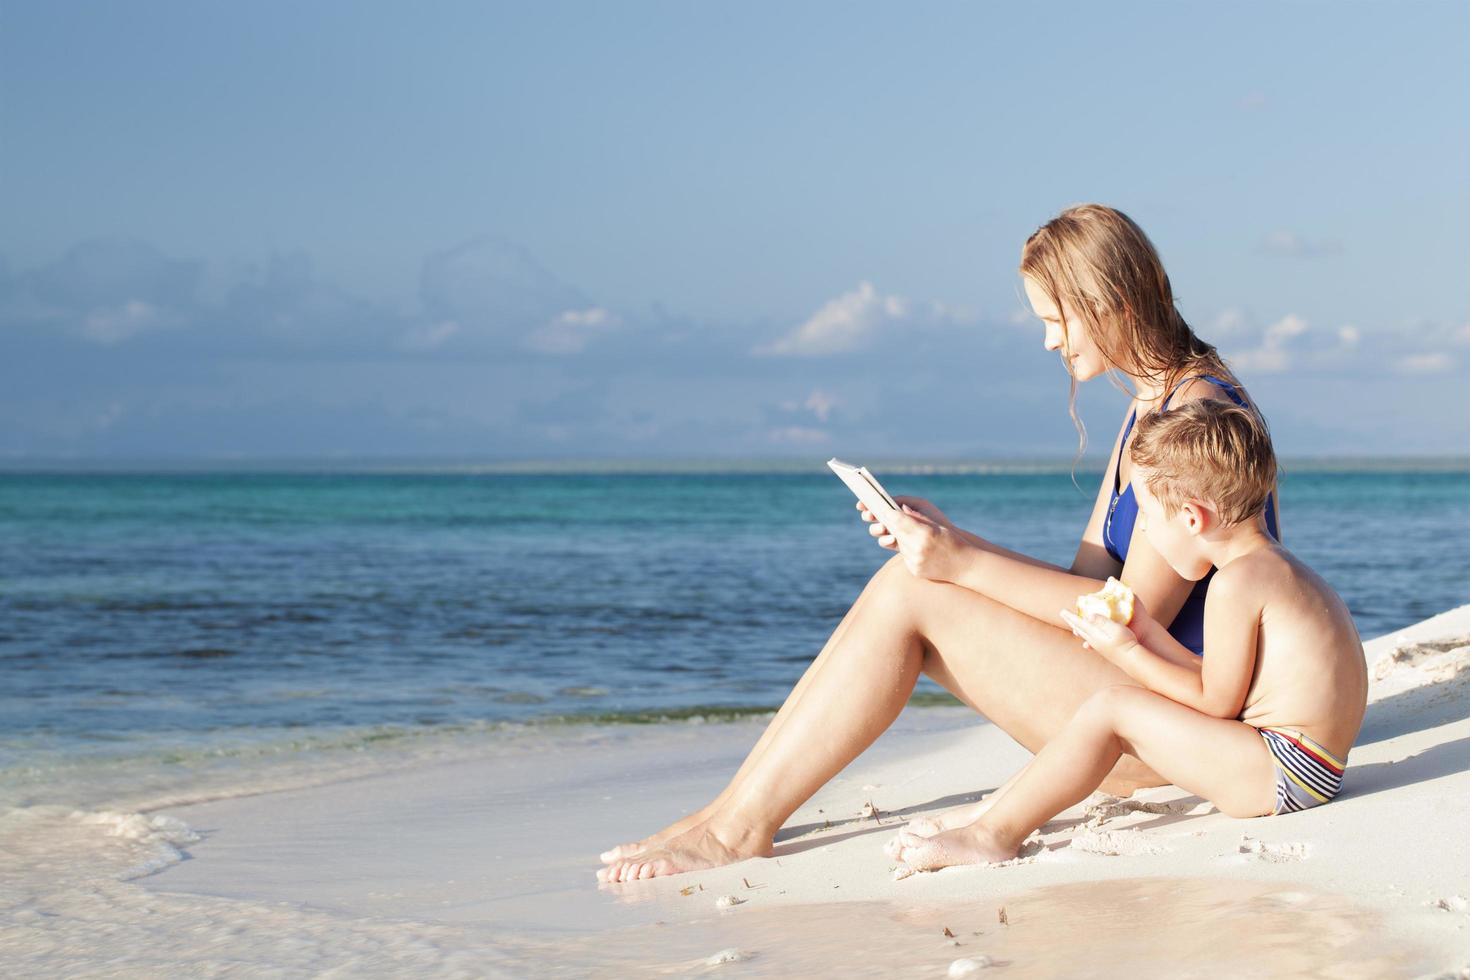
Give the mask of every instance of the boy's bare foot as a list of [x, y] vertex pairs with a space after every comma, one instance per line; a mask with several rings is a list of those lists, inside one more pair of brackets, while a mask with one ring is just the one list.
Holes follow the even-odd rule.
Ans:
[[757, 838], [724, 839], [706, 822], [667, 839], [662, 845], [625, 858], [617, 859], [596, 873], [600, 882], [627, 882], [727, 865], [752, 857], [772, 855], [772, 843], [768, 836], [762, 841]]
[[[956, 807], [931, 816], [918, 817], [908, 822], [903, 829], [912, 834], [923, 837], [932, 837], [938, 834], [970, 825], [980, 818], [996, 801], [998, 794], [993, 793], [976, 802]], [[889, 858], [896, 861], [900, 860], [901, 833], [896, 835], [885, 844], [884, 851]]]
[[640, 840], [621, 844], [603, 852], [600, 856], [601, 863], [608, 864], [621, 859], [626, 858], [658, 846], [664, 842], [706, 821], [712, 814], [713, 804], [709, 804], [695, 813], [680, 819], [655, 834]]
[[945, 831], [927, 838], [905, 831], [899, 832], [900, 847], [898, 859], [909, 869], [916, 871], [931, 871], [952, 865], [997, 863], [1016, 857], [1018, 849], [999, 840], [980, 822], [968, 826]]

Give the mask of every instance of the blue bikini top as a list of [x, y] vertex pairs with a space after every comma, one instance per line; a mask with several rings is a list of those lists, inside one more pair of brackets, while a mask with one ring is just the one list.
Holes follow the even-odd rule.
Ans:
[[[1138, 506], [1131, 483], [1120, 489], [1121, 469], [1121, 450], [1115, 470], [1108, 515], [1103, 529], [1103, 541], [1108, 554], [1120, 564], [1125, 563], [1138, 514]], [[1203, 626], [1205, 598], [1209, 583], [1214, 574], [1212, 570], [1197, 583], [1167, 631], [1198, 656], [1203, 656]], [[1235, 385], [1213, 376], [1203, 375], [1194, 378], [1187, 378], [1168, 393], [1161, 407], [1166, 410], [1175, 391], [1190, 380], [1203, 379], [1219, 387], [1236, 404], [1246, 408], [1246, 403]], [[1267, 527], [1273, 538], [1279, 539], [1273, 494], [1267, 501], [1265, 512]], [[1128, 417], [1121, 445], [1125, 447], [1136, 421], [1136, 410]]]

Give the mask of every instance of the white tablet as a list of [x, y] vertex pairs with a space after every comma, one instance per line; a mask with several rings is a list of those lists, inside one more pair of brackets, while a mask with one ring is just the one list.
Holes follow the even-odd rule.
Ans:
[[873, 513], [880, 515], [885, 507], [898, 512], [900, 509], [899, 505], [865, 467], [854, 466], [834, 457], [828, 461], [828, 466]]

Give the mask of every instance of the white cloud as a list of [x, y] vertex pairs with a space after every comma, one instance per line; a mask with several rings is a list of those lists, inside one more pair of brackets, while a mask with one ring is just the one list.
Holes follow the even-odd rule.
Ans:
[[559, 311], [582, 309], [590, 305], [583, 295], [548, 271], [523, 247], [498, 238], [481, 236], [428, 256], [423, 263], [420, 279], [420, 296], [425, 310], [434, 320], [454, 320], [465, 325], [467, 332], [517, 336], [555, 317]]
[[1230, 359], [1237, 368], [1265, 373], [1275, 373], [1287, 370], [1292, 364], [1293, 354], [1289, 347], [1292, 340], [1306, 332], [1308, 328], [1307, 322], [1295, 314], [1288, 314], [1266, 328], [1257, 347], [1234, 352]]
[[833, 410], [839, 405], [839, 398], [827, 391], [819, 388], [813, 390], [803, 399], [787, 399], [776, 404], [775, 410], [768, 413], [768, 419], [773, 426], [767, 437], [778, 442], [797, 444], [821, 441], [827, 437], [825, 431], [817, 426], [825, 426], [832, 420]]
[[124, 414], [125, 406], [121, 402], [113, 401], [97, 414], [94, 421], [95, 427], [98, 431], [111, 429]]
[[911, 311], [908, 301], [896, 295], [881, 296], [870, 281], [863, 280], [855, 289], [829, 301], [788, 335], [771, 344], [756, 350], [757, 354], [781, 356], [814, 356], [849, 352], [866, 348], [880, 329], [887, 325], [908, 319]]
[[[976, 312], [971, 308], [965, 306], [948, 304], [937, 300], [932, 300], [924, 304], [930, 317], [935, 320], [953, 323], [960, 323], [975, 322], [977, 318]], [[1034, 314], [1026, 311], [1028, 321], [1034, 321]]]
[[831, 395], [820, 390], [814, 390], [808, 397], [803, 406], [811, 411], [821, 423], [828, 421], [831, 411], [837, 404], [837, 399]]
[[1286, 230], [1277, 230], [1267, 234], [1261, 243], [1261, 250], [1273, 254], [1304, 258], [1314, 258], [1341, 253], [1343, 249], [1340, 242], [1333, 240], [1310, 240], [1292, 231]]
[[592, 339], [617, 327], [621, 322], [619, 317], [602, 307], [592, 307], [585, 309], [564, 311], [548, 322], [536, 328], [525, 338], [525, 344], [529, 349], [550, 354], [577, 354], [584, 350]]
[[1395, 369], [1401, 374], [1435, 374], [1450, 371], [1456, 366], [1456, 361], [1452, 356], [1444, 352], [1434, 352], [1409, 355], [1398, 358], [1394, 364]]
[[811, 445], [824, 443], [828, 441], [829, 435], [825, 430], [804, 426], [786, 426], [773, 429], [768, 432], [768, 439], [774, 443], [790, 445]]
[[431, 351], [439, 349], [446, 342], [461, 332], [461, 324], [453, 320], [446, 320], [413, 328], [402, 337], [399, 343], [400, 348], [409, 351]]
[[1292, 312], [1263, 327], [1252, 316], [1238, 309], [1226, 309], [1210, 323], [1208, 339], [1216, 340], [1229, 362], [1241, 371], [1263, 373], [1353, 370], [1381, 371], [1386, 368], [1405, 375], [1438, 374], [1458, 370], [1464, 359], [1456, 351], [1470, 345], [1470, 325], [1425, 319], [1409, 319], [1396, 325], [1365, 329], [1354, 322], [1332, 327], [1312, 326], [1306, 319]]
[[1226, 337], [1239, 335], [1248, 328], [1248, 318], [1244, 312], [1237, 308], [1230, 308], [1221, 312], [1211, 323], [1211, 337]]
[[27, 270], [0, 275], [0, 325], [70, 336], [105, 347], [119, 346], [142, 335], [197, 323], [201, 311], [197, 295], [202, 263], [172, 259], [147, 243], [125, 239], [91, 239], [74, 245], [55, 261]]
[[130, 299], [118, 305], [94, 309], [88, 312], [82, 321], [81, 334], [88, 339], [107, 346], [111, 346], [143, 333], [177, 324], [177, 318], [164, 313], [155, 305], [140, 299]]

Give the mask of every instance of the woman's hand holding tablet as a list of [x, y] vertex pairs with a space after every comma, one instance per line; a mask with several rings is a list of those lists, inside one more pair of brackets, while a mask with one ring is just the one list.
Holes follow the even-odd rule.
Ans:
[[864, 520], [870, 523], [869, 531], [885, 549], [899, 551], [912, 573], [918, 577], [939, 580], [949, 580], [957, 570], [956, 562], [965, 546], [962, 536], [940, 509], [922, 498], [895, 497], [888, 493], [865, 467], [856, 467], [835, 458], [827, 463], [859, 499], [857, 506]]
[[900, 505], [882, 486], [865, 467], [855, 466], [834, 457], [827, 464], [869, 510], [880, 514], [886, 511], [900, 511]]

